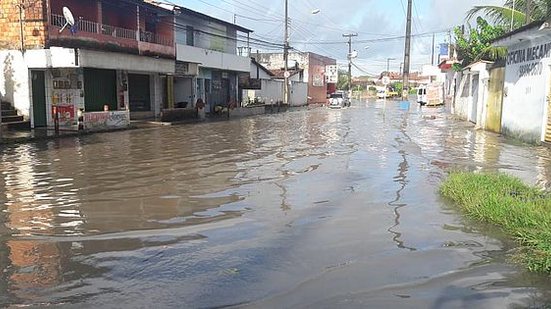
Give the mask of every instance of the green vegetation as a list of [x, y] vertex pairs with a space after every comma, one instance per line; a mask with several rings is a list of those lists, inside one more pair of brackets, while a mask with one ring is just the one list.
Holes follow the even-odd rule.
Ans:
[[551, 273], [551, 195], [524, 184], [518, 179], [504, 174], [482, 174], [462, 172], [452, 172], [445, 182], [441, 186], [442, 195], [452, 200], [469, 216], [479, 221], [499, 226], [507, 233], [514, 237], [521, 246], [515, 253], [513, 260], [521, 263], [532, 271]]
[[476, 6], [468, 12], [467, 19], [469, 20], [481, 14], [497, 25], [501, 25], [509, 28], [511, 24], [511, 19], [513, 22], [513, 28], [518, 28], [525, 24], [535, 20], [543, 20], [551, 17], [551, 0], [506, 0], [503, 6], [488, 5]]
[[339, 70], [338, 73], [338, 78], [337, 89], [340, 90], [347, 90], [349, 86], [348, 72], [347, 71]]
[[492, 45], [493, 40], [504, 34], [506, 31], [504, 27], [491, 25], [484, 19], [480, 17], [477, 19], [477, 23], [476, 27], [469, 27], [466, 32], [464, 27], [456, 27], [454, 31], [455, 33], [456, 45], [458, 56], [462, 64], [454, 68], [457, 70], [469, 65], [474, 62], [481, 60], [495, 61], [496, 60], [505, 58], [507, 54], [507, 49], [502, 47], [496, 47]]

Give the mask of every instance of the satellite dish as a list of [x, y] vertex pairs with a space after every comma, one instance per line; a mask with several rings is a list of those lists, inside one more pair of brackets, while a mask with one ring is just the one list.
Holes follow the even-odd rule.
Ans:
[[73, 28], [75, 24], [75, 20], [74, 17], [72, 13], [68, 7], [63, 7], [63, 14], [66, 22], [64, 26], [59, 30], [59, 33], [63, 32], [64, 29], [68, 26], [70, 26], [71, 30]]

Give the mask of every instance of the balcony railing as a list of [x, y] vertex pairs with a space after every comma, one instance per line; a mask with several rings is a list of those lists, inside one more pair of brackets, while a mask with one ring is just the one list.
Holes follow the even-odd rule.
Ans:
[[[75, 26], [77, 31], [101, 34], [118, 38], [128, 39], [151, 43], [168, 46], [173, 46], [173, 39], [169, 38], [150, 32], [141, 31], [138, 39], [136, 30], [115, 27], [110, 25], [96, 23], [96, 22], [80, 19], [78, 19]], [[52, 14], [51, 17], [51, 25], [61, 27], [65, 26], [66, 21], [64, 17], [60, 15]]]
[[140, 41], [145, 42], [158, 44], [168, 46], [173, 46], [173, 42], [172, 38], [168, 38], [154, 33], [145, 31], [141, 31], [140, 34]]

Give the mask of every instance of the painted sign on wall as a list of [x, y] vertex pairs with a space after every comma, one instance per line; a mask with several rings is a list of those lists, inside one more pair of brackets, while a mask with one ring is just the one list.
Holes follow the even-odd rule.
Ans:
[[84, 128], [87, 130], [99, 130], [117, 128], [122, 128], [130, 126], [130, 116], [128, 111], [109, 111], [107, 112], [96, 112], [84, 113]]
[[541, 61], [543, 59], [551, 57], [551, 43], [546, 43], [516, 50], [509, 52], [507, 58], [507, 66], [519, 65], [517, 75], [520, 78], [528, 76], [538, 76], [542, 74], [543, 70], [543, 65]]
[[58, 105], [54, 107], [51, 109], [57, 110], [59, 122], [60, 127], [70, 127], [76, 125], [75, 110], [75, 109], [74, 105]]

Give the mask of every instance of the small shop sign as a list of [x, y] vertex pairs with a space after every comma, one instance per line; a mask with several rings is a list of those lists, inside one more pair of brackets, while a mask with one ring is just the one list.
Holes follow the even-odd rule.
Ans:
[[105, 112], [94, 112], [84, 113], [84, 126], [85, 130], [102, 130], [107, 129], [122, 128], [130, 126], [130, 116], [128, 111], [107, 111]]

